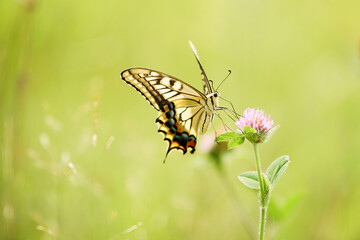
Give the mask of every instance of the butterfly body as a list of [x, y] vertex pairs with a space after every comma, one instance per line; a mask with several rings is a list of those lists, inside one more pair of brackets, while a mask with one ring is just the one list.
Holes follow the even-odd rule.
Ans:
[[158, 71], [145, 68], [131, 68], [124, 71], [121, 74], [122, 79], [133, 87], [143, 95], [146, 99], [159, 113], [156, 122], [158, 126], [158, 132], [164, 135], [164, 140], [169, 143], [167, 154], [174, 149], [181, 150], [184, 154], [190, 149], [191, 154], [195, 151], [195, 147], [197, 142], [197, 136], [201, 133], [205, 133], [210, 126], [214, 115], [219, 106], [219, 93], [212, 91], [209, 82], [201, 65], [195, 49], [193, 48], [196, 57], [200, 66], [202, 74], [204, 89], [204, 94], [186, 83], [176, 78], [164, 73]]

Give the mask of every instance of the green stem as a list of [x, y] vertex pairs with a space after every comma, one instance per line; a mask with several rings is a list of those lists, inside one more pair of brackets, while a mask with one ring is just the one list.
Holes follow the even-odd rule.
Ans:
[[254, 143], [253, 145], [255, 154], [256, 167], [257, 169], [259, 182], [260, 188], [260, 194], [262, 200], [264, 195], [263, 179], [262, 181], [261, 167], [259, 155], [258, 148], [258, 144]]
[[267, 207], [260, 207], [260, 227], [259, 240], [263, 240], [264, 234], [266, 217]]
[[260, 156], [259, 158], [258, 144], [254, 143], [253, 145], [254, 149], [256, 165], [258, 176], [260, 188], [260, 205], [261, 203], [260, 210], [260, 216], [259, 235], [259, 240], [263, 240], [264, 235], [265, 223], [267, 206], [267, 202], [265, 198], [265, 192], [263, 179], [261, 171]]

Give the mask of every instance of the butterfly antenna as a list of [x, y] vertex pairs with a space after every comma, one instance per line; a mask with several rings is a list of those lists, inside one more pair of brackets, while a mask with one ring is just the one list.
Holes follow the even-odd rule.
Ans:
[[232, 73], [231, 70], [228, 70], [228, 74], [222, 81], [218, 86], [215, 91], [217, 91], [219, 88], [224, 82], [231, 74]]

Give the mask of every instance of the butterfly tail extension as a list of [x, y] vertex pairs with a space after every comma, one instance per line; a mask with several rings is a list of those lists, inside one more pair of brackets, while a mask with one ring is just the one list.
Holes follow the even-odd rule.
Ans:
[[187, 153], [188, 149], [191, 149], [190, 152], [193, 153], [195, 152], [196, 140], [196, 136], [189, 134], [187, 130], [183, 128], [179, 121], [178, 115], [176, 112], [175, 106], [173, 102], [169, 102], [168, 104], [164, 106], [162, 110], [160, 111], [157, 119], [155, 120], [158, 125], [158, 132], [164, 135], [164, 140], [168, 142], [168, 149], [165, 158], [164, 163], [167, 156], [173, 149], [183, 151], [183, 155]]

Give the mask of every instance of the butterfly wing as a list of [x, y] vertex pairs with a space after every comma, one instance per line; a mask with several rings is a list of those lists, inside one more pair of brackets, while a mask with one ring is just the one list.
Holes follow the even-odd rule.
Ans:
[[190, 40], [189, 43], [195, 56], [201, 70], [201, 74], [204, 90], [204, 94], [207, 95], [213, 92], [208, 79], [204, 70], [204, 69], [201, 64], [200, 59], [198, 55], [197, 51], [194, 45]]
[[164, 140], [169, 142], [167, 154], [174, 149], [180, 150], [185, 154], [190, 147], [192, 154], [195, 150], [198, 132], [202, 122], [205, 122], [206, 114], [205, 108], [206, 104], [206, 98], [204, 94], [182, 81], [169, 75], [157, 71], [144, 68], [131, 68], [122, 72], [121, 76], [124, 81], [132, 86], [143, 95], [146, 99], [159, 113], [156, 123], [158, 124], [158, 131], [164, 135]]

